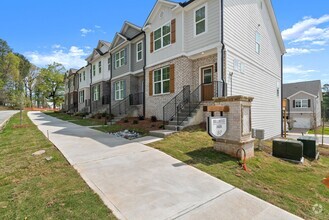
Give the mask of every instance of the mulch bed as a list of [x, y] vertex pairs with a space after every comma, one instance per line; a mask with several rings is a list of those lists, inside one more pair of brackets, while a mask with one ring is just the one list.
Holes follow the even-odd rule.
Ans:
[[160, 121], [152, 122], [151, 119], [140, 120], [136, 117], [126, 117], [115, 124], [120, 125], [124, 127], [127, 127], [127, 129], [132, 128], [136, 128], [141, 129], [148, 132], [150, 131], [162, 129], [163, 121]]

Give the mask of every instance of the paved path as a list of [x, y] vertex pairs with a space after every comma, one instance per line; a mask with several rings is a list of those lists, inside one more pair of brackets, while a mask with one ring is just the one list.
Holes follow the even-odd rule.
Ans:
[[19, 112], [20, 111], [11, 110], [7, 110], [9, 111], [0, 111], [0, 129], [4, 126], [7, 121], [8, 120], [15, 114]]
[[[291, 138], [292, 139], [297, 140], [298, 138], [303, 136], [301, 133], [287, 133], [287, 138]], [[324, 145], [329, 145], [329, 137], [328, 135], [324, 135], [323, 141], [324, 143]], [[317, 140], [317, 144], [322, 144], [322, 135], [319, 134], [316, 136]], [[306, 136], [315, 137], [314, 134], [304, 134], [305, 137]]]
[[117, 138], [104, 133], [47, 116], [39, 112], [30, 112], [29, 116], [38, 127], [46, 136], [49, 132], [49, 138], [59, 149], [92, 189], [99, 194], [103, 201], [119, 219], [198, 219], [274, 219], [300, 219], [295, 216], [236, 188], [224, 182], [179, 161], [159, 151], [139, 143], [132, 142], [121, 138]]

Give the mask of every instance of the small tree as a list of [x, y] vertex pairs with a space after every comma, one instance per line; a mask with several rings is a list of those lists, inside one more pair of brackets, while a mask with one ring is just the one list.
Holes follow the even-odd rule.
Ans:
[[42, 68], [38, 77], [38, 86], [37, 90], [44, 95], [41, 95], [49, 100], [48, 101], [52, 102], [53, 104], [53, 108], [55, 109], [57, 105], [57, 104], [61, 104], [61, 97], [63, 96], [64, 88], [64, 75], [65, 69], [63, 65], [57, 63], [53, 63], [46, 68]]

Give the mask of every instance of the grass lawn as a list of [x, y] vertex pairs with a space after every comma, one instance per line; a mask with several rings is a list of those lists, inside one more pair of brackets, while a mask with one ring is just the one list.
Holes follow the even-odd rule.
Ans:
[[[322, 134], [322, 129], [323, 131], [322, 127], [320, 127], [316, 129], [316, 133], [320, 135]], [[324, 135], [329, 135], [329, 127], [324, 127]], [[308, 134], [314, 134], [314, 130], [310, 130], [309, 129]]]
[[78, 125], [85, 126], [94, 126], [103, 125], [105, 124], [105, 120], [95, 119], [90, 118], [84, 119], [80, 117], [66, 114], [67, 113], [53, 112], [42, 112], [50, 116], [55, 117], [59, 119], [71, 122]]
[[[256, 157], [248, 161], [247, 165], [251, 172], [247, 173], [238, 166], [236, 160], [227, 155], [216, 152], [213, 148], [213, 143], [210, 137], [204, 131], [185, 131], [173, 135], [166, 138], [162, 141], [150, 144], [149, 145], [207, 173], [260, 198], [299, 216], [308, 219], [329, 219], [329, 189], [321, 182], [325, 177], [329, 176], [329, 156], [321, 156], [321, 160], [312, 162], [308, 161], [303, 165], [298, 165], [283, 161], [273, 157], [269, 153], [265, 153], [270, 149], [270, 142], [266, 142], [264, 147], [266, 151], [256, 151]], [[320, 214], [315, 214], [311, 208], [316, 204], [321, 204], [324, 211]], [[323, 150], [327, 154], [329, 150]]]
[[[29, 119], [24, 111], [23, 126], [17, 126], [19, 123], [19, 115], [15, 115], [9, 122], [6, 127], [0, 134], [0, 219], [115, 219], [115, 217], [96, 194], [90, 189], [77, 172], [66, 160], [63, 156], [45, 137]], [[42, 149], [46, 151], [45, 155], [37, 156], [32, 156], [32, 153]], [[50, 162], [44, 159], [49, 156], [54, 157]]]

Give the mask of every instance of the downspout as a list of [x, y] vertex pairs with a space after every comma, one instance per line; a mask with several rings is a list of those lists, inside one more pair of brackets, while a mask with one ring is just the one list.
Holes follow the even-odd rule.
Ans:
[[224, 0], [221, 0], [221, 42], [222, 46], [221, 55], [221, 79], [223, 83], [222, 90], [222, 94], [225, 98], [226, 94], [226, 89], [227, 89], [224, 82], [224, 53], [225, 49], [224, 40]]
[[90, 76], [90, 115], [92, 112], [92, 97], [93, 99], [92, 94], [92, 81], [93, 83], [92, 76], [92, 67], [91, 63], [87, 64], [90, 65], [90, 69], [91, 68], [89, 72]]
[[109, 103], [109, 115], [111, 119], [111, 112], [112, 114], [111, 110], [112, 102], [111, 104], [112, 100], [112, 83], [111, 85], [113, 71], [112, 54], [110, 51], [110, 72], [109, 87], [109, 100], [110, 98]]
[[[283, 122], [284, 124], [283, 115], [283, 98], [284, 100], [283, 93], [283, 55], [281, 55], [281, 137], [283, 137], [284, 133], [284, 127]], [[287, 100], [286, 106], [287, 104], [285, 111], [287, 111], [288, 102]], [[289, 110], [289, 115], [290, 113], [290, 108]], [[289, 104], [290, 106], [290, 103]]]
[[146, 106], [145, 102], [146, 98], [146, 93], [145, 88], [146, 88], [145, 84], [146, 74], [146, 34], [144, 30], [143, 32], [144, 37], [143, 42], [143, 49], [144, 55], [143, 53], [144, 60], [143, 73], [144, 75], [143, 82], [144, 80], [143, 85], [143, 113], [144, 119], [146, 114], [145, 115], [146, 109], [145, 111]]

